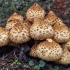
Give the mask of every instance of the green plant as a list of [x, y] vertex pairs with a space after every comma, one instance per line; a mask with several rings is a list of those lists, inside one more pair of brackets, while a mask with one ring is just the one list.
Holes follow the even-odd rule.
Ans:
[[11, 64], [11, 66], [16, 65], [22, 65], [20, 64], [22, 63], [17, 60], [13, 61]]
[[30, 60], [29, 63], [30, 66], [33, 66], [34, 64], [33, 60]]
[[59, 70], [59, 68], [60, 67], [56, 66], [55, 65], [54, 70]]
[[45, 61], [41, 60], [40, 60], [38, 65], [35, 65], [32, 59], [31, 61], [30, 59], [29, 64], [30, 66], [34, 66], [34, 69], [36, 70], [40, 70], [42, 66], [42, 69], [45, 65], [46, 64]]
[[46, 61], [40, 60], [39, 65], [39, 67], [44, 67], [46, 63], [44, 62]]
[[40, 66], [37, 65], [35, 66], [34, 67], [35, 70], [40, 70]]
[[25, 67], [26, 69], [30, 67], [28, 65], [24, 65], [24, 69]]

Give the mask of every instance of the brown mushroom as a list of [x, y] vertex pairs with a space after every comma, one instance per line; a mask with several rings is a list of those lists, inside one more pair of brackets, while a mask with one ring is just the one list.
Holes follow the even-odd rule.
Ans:
[[15, 19], [11, 19], [13, 20], [8, 21], [5, 27], [6, 29], [10, 29], [14, 27], [12, 26], [15, 26], [15, 24], [20, 23], [19, 20]]
[[66, 46], [63, 51], [63, 53], [60, 59], [56, 61], [57, 63], [62, 64], [66, 64], [64, 65], [70, 64], [70, 53], [68, 49], [67, 48]]
[[20, 23], [19, 25], [19, 23], [17, 24], [10, 30], [10, 35], [9, 33], [10, 37], [10, 41], [11, 41], [17, 44], [24, 43], [30, 40], [29, 28], [28, 28], [24, 25]]
[[38, 40], [44, 40], [44, 39], [52, 37], [54, 33], [54, 31], [52, 27], [53, 26], [51, 26], [44, 21], [44, 20], [37, 18], [36, 19], [35, 17], [34, 22], [30, 28], [30, 35], [33, 39]]
[[40, 58], [47, 61], [53, 61], [57, 60], [62, 56], [62, 52], [63, 52], [61, 47], [58, 43], [51, 39], [47, 39], [47, 41], [41, 42], [37, 47], [36, 53], [38, 57], [39, 58]]
[[[69, 40], [65, 43], [62, 44], [62, 46], [67, 47], [68, 50], [70, 50], [70, 37]], [[70, 27], [69, 29], [69, 33], [70, 33]], [[70, 36], [70, 35], [69, 35], [69, 36]]]
[[57, 17], [54, 13], [53, 11], [50, 11], [46, 17], [45, 16], [44, 22], [45, 20], [48, 24], [52, 25], [55, 24], [56, 21], [54, 21], [58, 18]]
[[36, 51], [37, 49], [38, 44], [34, 44], [31, 49], [30, 54], [30, 56], [37, 57]]
[[23, 16], [15, 12], [14, 14], [10, 16], [7, 22], [14, 19], [18, 19], [19, 21], [23, 22], [24, 20]]
[[5, 46], [9, 43], [9, 31], [7, 29], [0, 27], [0, 47]]
[[35, 17], [36, 18], [39, 18], [44, 19], [45, 15], [45, 13], [44, 9], [40, 7], [37, 3], [34, 3], [27, 11], [26, 16], [29, 21], [33, 21]]
[[56, 42], [61, 43], [67, 42], [69, 39], [69, 32], [68, 28], [65, 24], [61, 23], [57, 23], [53, 26], [54, 32], [54, 37], [53, 37]]

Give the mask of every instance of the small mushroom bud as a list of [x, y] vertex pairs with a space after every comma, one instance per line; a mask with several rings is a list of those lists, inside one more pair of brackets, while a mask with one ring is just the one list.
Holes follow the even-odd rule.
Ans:
[[66, 64], [64, 65], [70, 64], [70, 53], [68, 49], [67, 48], [66, 46], [63, 51], [63, 53], [60, 59], [59, 58], [56, 62], [60, 64]]
[[19, 25], [19, 23], [17, 24], [10, 30], [10, 35], [9, 33], [10, 37], [10, 41], [11, 41], [17, 44], [24, 43], [30, 40], [29, 28], [28, 28], [24, 25], [20, 23]]
[[69, 39], [69, 32], [68, 28], [65, 24], [61, 23], [57, 23], [53, 26], [54, 32], [54, 37], [53, 37], [56, 42], [61, 43], [67, 42]]
[[11, 15], [11, 18], [10, 16], [7, 22], [14, 19], [18, 19], [19, 21], [23, 22], [24, 20], [23, 16], [17, 13], [13, 13], [15, 14]]
[[56, 21], [57, 17], [54, 13], [53, 11], [50, 11], [46, 17], [45, 16], [44, 22], [45, 20], [48, 24], [53, 25], [55, 24], [55, 19]]
[[42, 8], [36, 3], [34, 3], [27, 11], [26, 16], [29, 21], [33, 21], [35, 17], [36, 18], [39, 18], [44, 19], [45, 15], [45, 10]]
[[54, 33], [54, 31], [51, 25], [47, 24], [44, 20], [37, 18], [36, 19], [35, 17], [34, 22], [30, 28], [30, 35], [33, 39], [38, 40], [44, 40], [44, 39], [52, 37]]
[[40, 58], [47, 61], [53, 61], [58, 60], [62, 55], [62, 51], [63, 53], [61, 46], [56, 42], [51, 39], [47, 39], [47, 41], [41, 42], [37, 47], [36, 53], [38, 57], [39, 58]]
[[0, 27], [0, 47], [5, 46], [9, 43], [9, 31], [7, 29]]
[[38, 44], [34, 44], [31, 49], [30, 54], [30, 56], [37, 57], [36, 51], [37, 49]]

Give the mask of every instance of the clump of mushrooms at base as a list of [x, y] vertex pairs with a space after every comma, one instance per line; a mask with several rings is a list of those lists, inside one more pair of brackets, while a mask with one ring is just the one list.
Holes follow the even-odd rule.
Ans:
[[48, 15], [45, 11], [41, 6], [36, 3], [35, 3], [27, 10], [26, 14], [26, 18], [24, 20], [24, 18], [21, 14], [15, 13], [9, 17], [8, 21], [7, 19], [7, 23], [5, 27], [6, 28], [0, 27], [0, 47], [2, 47], [6, 45], [10, 45], [18, 47], [16, 45], [28, 42], [29, 41], [31, 40], [29, 39], [35, 39], [33, 40], [37, 41], [32, 47], [30, 51], [29, 55], [33, 57], [42, 59], [46, 61], [51, 61], [61, 64], [70, 64], [70, 28], [67, 28], [69, 27], [65, 24], [63, 22], [58, 16], [57, 17], [53, 11], [49, 11], [48, 13]]

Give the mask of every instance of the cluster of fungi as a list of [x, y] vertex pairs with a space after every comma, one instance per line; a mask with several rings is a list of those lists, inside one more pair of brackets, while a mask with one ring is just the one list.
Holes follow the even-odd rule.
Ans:
[[46, 61], [53, 61], [60, 64], [70, 64], [70, 28], [67, 28], [69, 27], [65, 24], [63, 22], [60, 18], [55, 15], [53, 11], [49, 11], [48, 14], [45, 12], [45, 10], [36, 3], [35, 3], [27, 10], [26, 14], [26, 18], [24, 21], [24, 17], [21, 14], [15, 13], [8, 18], [7, 23], [5, 27], [6, 28], [0, 27], [0, 47], [2, 47], [6, 45], [11, 45], [16, 46], [18, 44], [25, 43], [29, 41], [30, 39], [34, 39], [36, 43], [33, 45], [31, 49], [29, 54], [33, 57], [42, 59]]

